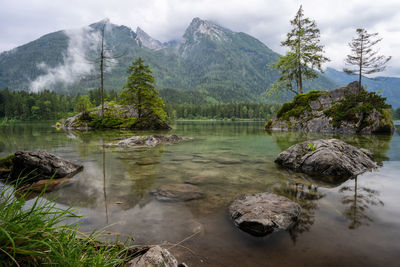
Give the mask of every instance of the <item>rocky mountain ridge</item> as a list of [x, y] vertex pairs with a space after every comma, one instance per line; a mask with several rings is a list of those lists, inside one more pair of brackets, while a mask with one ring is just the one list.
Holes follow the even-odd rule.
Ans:
[[[116, 25], [107, 20], [95, 23], [81, 29], [62, 31], [51, 33], [8, 52], [0, 53], [0, 88], [7, 87], [11, 90], [32, 90], [33, 83], [36, 91], [47, 89], [74, 95], [78, 92], [84, 94], [90, 88], [99, 88], [98, 66], [86, 60], [98, 57], [98, 32], [106, 22], [105, 35], [106, 45], [112, 55], [125, 55], [111, 62], [108, 62], [105, 83], [106, 90], [120, 91], [126, 80], [126, 71], [129, 64], [140, 56], [150, 65], [157, 82], [157, 88], [173, 88], [178, 95], [181, 90], [190, 90], [199, 92], [208, 103], [229, 102], [261, 102], [266, 100], [262, 95], [267, 86], [277, 79], [279, 73], [269, 71], [267, 66], [280, 56], [258, 40], [244, 33], [234, 32], [209, 21], [195, 17], [184, 33], [182, 39], [163, 43], [153, 38], [139, 27], [135, 32], [129, 27]], [[322, 75], [320, 78], [306, 85], [312, 89], [333, 88], [337, 85]]]

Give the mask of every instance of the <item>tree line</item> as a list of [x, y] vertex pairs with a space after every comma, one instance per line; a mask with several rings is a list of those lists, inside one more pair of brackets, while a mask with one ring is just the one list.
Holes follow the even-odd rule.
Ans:
[[[101, 91], [98, 89], [93, 89], [88, 91], [87, 95], [80, 95], [70, 96], [46, 90], [37, 93], [22, 91], [11, 91], [6, 88], [0, 91], [0, 118], [32, 121], [49, 120], [57, 120], [75, 115], [75, 113], [84, 111], [82, 106], [94, 107], [101, 105]], [[169, 118], [173, 120], [178, 119], [243, 119], [269, 119], [276, 111], [280, 106], [276, 104], [250, 103], [223, 103], [219, 104], [200, 105], [192, 104], [167, 104], [165, 109]], [[105, 92], [105, 100], [119, 102], [119, 96], [115, 91]]]
[[274, 104], [252, 103], [223, 103], [219, 104], [204, 105], [186, 104], [175, 104], [177, 105], [169, 104], [166, 105], [166, 111], [169, 118], [174, 119], [243, 119], [266, 120], [270, 119], [273, 114], [277, 111], [280, 105]]

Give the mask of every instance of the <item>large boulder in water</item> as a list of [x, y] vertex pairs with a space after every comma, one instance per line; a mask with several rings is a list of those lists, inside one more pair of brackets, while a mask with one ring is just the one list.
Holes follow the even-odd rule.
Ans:
[[76, 164], [44, 151], [34, 152], [21, 151], [17, 151], [14, 155], [12, 162], [12, 169], [9, 177], [13, 180], [24, 177], [30, 180], [28, 182], [34, 182], [39, 180], [48, 179], [55, 179], [67, 177], [71, 177], [83, 169], [83, 165]]
[[278, 164], [282, 166], [293, 170], [297, 172], [301, 172], [312, 175], [326, 175], [340, 178], [356, 176], [362, 173], [373, 169], [377, 167], [377, 163], [374, 161], [373, 156], [367, 149], [359, 149], [340, 140], [336, 139], [319, 139], [321, 140], [306, 141], [292, 146], [279, 154], [275, 161]]
[[386, 99], [373, 92], [369, 92], [364, 89], [359, 87], [358, 82], [352, 82], [346, 86], [330, 91], [313, 91], [295, 96], [293, 101], [284, 104], [273, 118], [266, 123], [265, 130], [284, 131], [295, 131], [310, 132], [363, 134], [380, 133], [393, 133], [395, 128], [391, 119], [391, 106], [385, 103]]
[[271, 193], [258, 193], [260, 194], [244, 195], [240, 195], [234, 199], [229, 208], [229, 213], [235, 224], [237, 226], [242, 230], [256, 236], [263, 236], [278, 231], [289, 229], [295, 224], [301, 212], [301, 208], [300, 205], [282, 196]]

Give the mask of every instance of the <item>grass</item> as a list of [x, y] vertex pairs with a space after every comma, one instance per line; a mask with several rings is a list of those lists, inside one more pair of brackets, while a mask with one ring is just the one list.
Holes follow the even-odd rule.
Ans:
[[121, 266], [128, 261], [132, 254], [132, 249], [117, 243], [113, 244], [97, 241], [102, 234], [101, 231], [88, 234], [80, 233], [78, 224], [65, 224], [66, 220], [79, 217], [75, 214], [71, 208], [65, 209], [61, 209], [56, 206], [55, 202], [46, 200], [41, 197], [45, 190], [35, 200], [32, 205], [27, 206], [26, 199], [28, 192], [18, 194], [18, 190], [9, 185], [0, 184], [0, 266], [36, 266], [47, 265], [70, 266]]

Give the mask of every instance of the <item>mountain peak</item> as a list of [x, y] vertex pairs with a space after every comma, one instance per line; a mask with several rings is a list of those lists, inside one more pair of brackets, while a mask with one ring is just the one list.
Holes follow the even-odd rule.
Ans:
[[203, 20], [198, 17], [195, 17], [192, 21], [189, 26], [186, 30], [184, 36], [185, 41], [196, 41], [203, 36], [207, 36], [211, 38], [213, 40], [225, 40], [227, 36], [226, 35], [227, 32], [230, 32], [230, 30], [224, 28], [212, 22], [207, 20]]
[[153, 50], [157, 50], [161, 49], [165, 47], [161, 42], [153, 38], [144, 31], [139, 27], [137, 27], [136, 32], [137, 37], [136, 38], [137, 41], [140, 46], [146, 47]]

